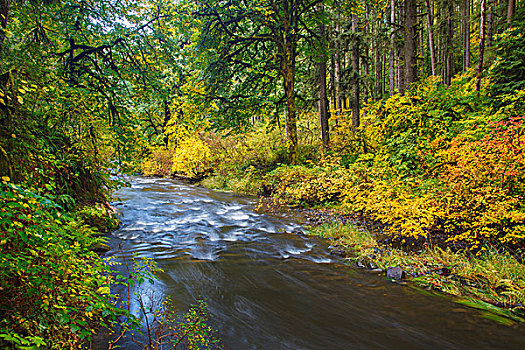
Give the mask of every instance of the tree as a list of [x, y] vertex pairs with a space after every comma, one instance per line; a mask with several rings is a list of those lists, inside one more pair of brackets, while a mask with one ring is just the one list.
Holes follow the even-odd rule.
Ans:
[[[428, 45], [430, 53], [431, 63], [431, 73], [432, 75], [436, 75], [436, 67], [435, 52], [434, 39], [432, 27], [433, 20], [432, 15], [432, 8], [430, 4], [430, 0], [425, 0], [427, 14], [426, 15], [426, 21], [428, 37]], [[469, 1], [471, 0], [466, 0]]]
[[390, 96], [394, 95], [395, 87], [395, 47], [395, 0], [390, 0], [390, 45], [389, 68], [389, 76], [390, 92]]
[[480, 21], [479, 44], [479, 53], [477, 71], [476, 87], [476, 91], [480, 91], [481, 81], [481, 76], [483, 68], [483, 60], [485, 45], [485, 38], [486, 34], [485, 31], [486, 11], [485, 4], [485, 0], [481, 0], [480, 7]]
[[507, 20], [507, 24], [510, 25], [511, 22], [515, 12], [515, 0], [508, 0]]
[[416, 0], [405, 0], [405, 34], [404, 38], [405, 62], [405, 90], [409, 87], [411, 83], [415, 82], [417, 78], [416, 44], [416, 8], [417, 10]]
[[360, 125], [360, 79], [359, 74], [360, 62], [360, 39], [358, 31], [358, 22], [357, 15], [353, 14], [351, 16], [353, 38], [352, 39], [351, 64], [352, 70], [351, 76], [352, 92], [352, 126], [355, 131]]
[[[322, 139], [323, 146], [325, 150], [329, 148], [329, 126], [328, 121], [329, 117], [327, 92], [326, 85], [327, 76], [326, 59], [326, 52], [327, 48], [325, 24], [320, 20], [319, 27], [319, 37], [320, 51], [318, 67], [319, 88], [318, 101], [318, 109], [319, 121], [321, 129]], [[322, 15], [324, 11], [324, 7], [321, 3], [319, 6], [319, 13]]]
[[[265, 70], [257, 71], [260, 76], [264, 76], [269, 84], [274, 83], [276, 76], [271, 72], [277, 72], [282, 81], [286, 111], [286, 128], [289, 144], [288, 150], [290, 163], [296, 163], [298, 146], [297, 125], [296, 92], [295, 88], [297, 55], [300, 42], [305, 39], [305, 34], [314, 35], [308, 24], [308, 20], [315, 12], [315, 7], [322, 0], [288, 0], [278, 1], [254, 0], [250, 2], [244, 1], [234, 1], [223, 4], [210, 1], [199, 1], [200, 8], [195, 15], [204, 19], [205, 23], [201, 38], [203, 47], [212, 47], [218, 53], [213, 61], [212, 65], [220, 65], [227, 77], [227, 83], [231, 86], [237, 84], [237, 80], [245, 81], [250, 80], [256, 65], [262, 66], [260, 62], [264, 62]], [[229, 96], [248, 100], [254, 93], [248, 89], [244, 89], [236, 96]], [[224, 98], [215, 92], [211, 97], [223, 102]], [[213, 79], [209, 82], [217, 83], [217, 79]], [[259, 58], [258, 62], [253, 58]]]
[[470, 66], [470, 14], [471, 10], [470, 3], [471, 0], [465, 0], [465, 26], [464, 47], [464, 66], [465, 70], [469, 68]]

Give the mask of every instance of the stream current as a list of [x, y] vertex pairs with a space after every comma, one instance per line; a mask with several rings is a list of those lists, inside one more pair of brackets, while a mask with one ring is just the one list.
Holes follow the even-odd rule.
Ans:
[[[212, 326], [227, 349], [525, 349], [525, 327], [521, 325], [505, 326], [483, 317], [483, 312], [455, 303], [448, 298], [423, 293], [410, 287], [394, 284], [380, 276], [345, 265], [345, 260], [330, 255], [327, 241], [290, 233], [303, 229], [292, 217], [260, 214], [254, 210], [256, 199], [223, 192], [216, 192], [174, 180], [134, 177], [131, 187], [121, 189], [117, 194], [120, 201], [113, 203], [120, 211], [123, 225], [110, 236], [109, 244], [112, 249], [105, 256], [119, 261], [134, 254], [153, 259], [163, 271], [155, 284], [141, 287], [161, 298], [169, 296], [177, 309], [183, 312], [198, 299], [207, 299]], [[121, 343], [123, 349], [136, 349], [134, 342]], [[138, 313], [138, 305], [131, 303], [132, 312]]]

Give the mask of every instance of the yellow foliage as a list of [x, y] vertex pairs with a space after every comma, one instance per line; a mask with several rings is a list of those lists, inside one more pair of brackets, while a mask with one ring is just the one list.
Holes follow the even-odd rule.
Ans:
[[179, 142], [172, 159], [173, 163], [172, 168], [172, 172], [179, 173], [194, 177], [198, 177], [210, 172], [211, 170], [211, 154], [210, 149], [206, 143], [196, 136], [191, 136]]

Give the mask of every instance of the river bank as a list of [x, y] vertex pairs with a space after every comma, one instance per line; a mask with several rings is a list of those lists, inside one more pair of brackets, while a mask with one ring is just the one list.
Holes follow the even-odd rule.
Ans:
[[[452, 296], [456, 302], [487, 311], [487, 317], [504, 324], [525, 323], [525, 266], [519, 255], [487, 245], [473, 251], [464, 245], [453, 244], [439, 237], [415, 240], [398, 239], [383, 232], [385, 225], [362, 216], [350, 213], [339, 206], [321, 206], [307, 208], [291, 207], [280, 204], [269, 196], [261, 197], [258, 207], [262, 212], [286, 212], [301, 219], [309, 229], [307, 234], [321, 237], [330, 241], [331, 253], [345, 258], [351, 265], [383, 275], [397, 283], [406, 284], [423, 290], [436, 292]], [[228, 180], [208, 178], [199, 183], [205, 187], [221, 189], [217, 184], [223, 184], [222, 189], [233, 190], [224, 184], [243, 182], [243, 178], [236, 178], [232, 176]], [[250, 193], [251, 186], [239, 192]]]

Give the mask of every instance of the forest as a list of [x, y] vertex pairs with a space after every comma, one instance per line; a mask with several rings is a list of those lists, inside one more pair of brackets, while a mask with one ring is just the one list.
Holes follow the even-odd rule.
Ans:
[[[106, 263], [92, 250], [120, 223], [109, 203], [113, 189], [127, 185], [114, 174], [142, 174], [148, 176], [177, 176], [213, 188], [260, 196], [266, 204], [284, 208], [313, 208], [350, 217], [353, 225], [334, 223], [312, 228], [313, 232], [335, 240], [358, 264], [367, 265], [371, 251], [390, 249], [396, 253], [374, 256], [373, 264], [385, 269], [396, 262], [414, 277], [414, 284], [472, 298], [472, 303], [486, 307], [498, 306], [500, 315], [521, 320], [525, 315], [525, 200], [525, 9], [519, 0], [138, 0], [0, 0], [0, 323], [1, 348], [80, 348], [89, 342], [98, 327], [116, 322], [127, 312], [112, 303]], [[354, 225], [381, 227], [361, 239]], [[454, 273], [436, 273], [446, 268]]]

